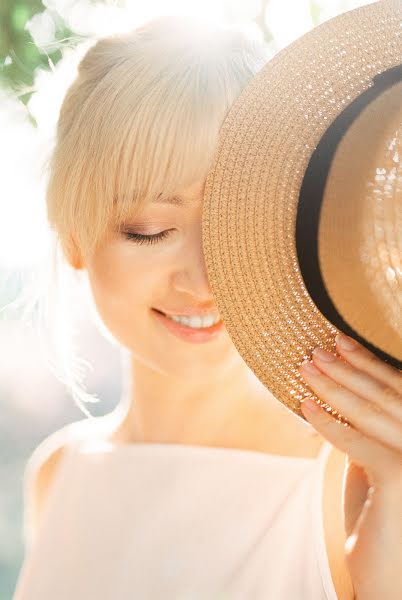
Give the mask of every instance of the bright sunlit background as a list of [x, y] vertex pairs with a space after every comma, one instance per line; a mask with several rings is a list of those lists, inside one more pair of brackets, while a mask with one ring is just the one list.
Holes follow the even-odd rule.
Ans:
[[[331, 17], [370, 2], [355, 0], [117, 0], [1, 0], [0, 6], [0, 342], [0, 600], [11, 599], [23, 557], [22, 516], [22, 477], [27, 458], [42, 439], [63, 425], [84, 417], [60, 383], [50, 371], [35, 335], [21, 324], [19, 311], [1, 310], [16, 298], [22, 286], [49, 252], [44, 200], [46, 180], [43, 169], [63, 96], [74, 75], [74, 68], [90, 37], [131, 29], [159, 14], [183, 14], [223, 23], [237, 23], [266, 42], [272, 55], [304, 33]], [[80, 352], [95, 367], [86, 380], [87, 390], [96, 394], [102, 401], [90, 407], [93, 415], [105, 414], [115, 407], [121, 396], [120, 359], [116, 349], [111, 347], [92, 325], [85, 304], [79, 296], [76, 301], [81, 343]]]

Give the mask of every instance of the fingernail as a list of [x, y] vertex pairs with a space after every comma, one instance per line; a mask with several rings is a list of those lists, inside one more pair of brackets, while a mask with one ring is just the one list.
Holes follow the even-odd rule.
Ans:
[[321, 348], [315, 348], [313, 352], [313, 355], [319, 359], [320, 359], [326, 362], [331, 362], [335, 361], [335, 356], [331, 353]]
[[310, 362], [310, 361], [307, 360], [303, 362], [301, 366], [303, 369], [309, 373], [317, 375], [320, 374], [319, 368], [318, 370], [315, 366], [315, 365]]
[[342, 348], [346, 350], [350, 350], [351, 351], [357, 349], [358, 345], [358, 343], [352, 338], [343, 334], [337, 334], [335, 338], [336, 343]]

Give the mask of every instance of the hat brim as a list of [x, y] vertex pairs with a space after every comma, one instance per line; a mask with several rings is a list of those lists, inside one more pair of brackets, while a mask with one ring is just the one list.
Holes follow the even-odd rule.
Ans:
[[[207, 270], [215, 300], [233, 343], [248, 366], [277, 399], [301, 417], [300, 402], [306, 395], [325, 405], [311, 391], [297, 370], [317, 345], [335, 352], [334, 338], [339, 329], [321, 311], [309, 292], [300, 267], [295, 234], [302, 182], [311, 157], [324, 133], [346, 107], [372, 86], [375, 76], [402, 64], [401, 24], [402, 20], [402, 2], [383, 1], [345, 13], [318, 26], [281, 51], [259, 72], [234, 103], [222, 126], [216, 156], [206, 182], [203, 209], [203, 244]], [[343, 420], [336, 410], [328, 407], [333, 415]]]

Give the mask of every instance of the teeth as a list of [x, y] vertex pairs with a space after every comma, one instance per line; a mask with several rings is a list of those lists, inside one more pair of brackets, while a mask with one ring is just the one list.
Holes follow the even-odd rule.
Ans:
[[192, 328], [207, 328], [212, 326], [220, 321], [220, 316], [215, 314], [210, 315], [189, 317], [185, 316], [179, 316], [171, 315], [173, 316], [165, 315], [169, 318], [179, 323], [183, 324]]

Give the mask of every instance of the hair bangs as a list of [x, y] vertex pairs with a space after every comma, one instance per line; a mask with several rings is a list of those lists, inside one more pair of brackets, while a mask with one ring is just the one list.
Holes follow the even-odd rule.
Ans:
[[[64, 246], [79, 248], [82, 256], [90, 256], [112, 228], [118, 228], [155, 198], [174, 194], [181, 188], [206, 178], [216, 150], [220, 128], [229, 108], [256, 71], [256, 64], [265, 62], [261, 59], [250, 58], [250, 47], [242, 40], [245, 50], [234, 59], [233, 45], [242, 38], [232, 32], [224, 47], [216, 42], [210, 46], [185, 40], [174, 41], [174, 35], [165, 43], [165, 52], [158, 53], [150, 39], [140, 53], [134, 46], [140, 42], [129, 38], [102, 40], [109, 52], [114, 44], [115, 60], [107, 59], [108, 68], [95, 78], [94, 72], [97, 61], [104, 67], [106, 50], [101, 41], [90, 49], [80, 64], [79, 77], [69, 91], [63, 104], [59, 126], [60, 142], [53, 156], [52, 179], [48, 187], [48, 212], [50, 220], [57, 221], [56, 208], [52, 213], [52, 201], [60, 191], [64, 190], [64, 199], [57, 199], [57, 213], [63, 215], [63, 222], [58, 222], [56, 227]], [[81, 100], [81, 110], [74, 114], [67, 109], [73, 101]], [[86, 80], [81, 80], [86, 72]]]

